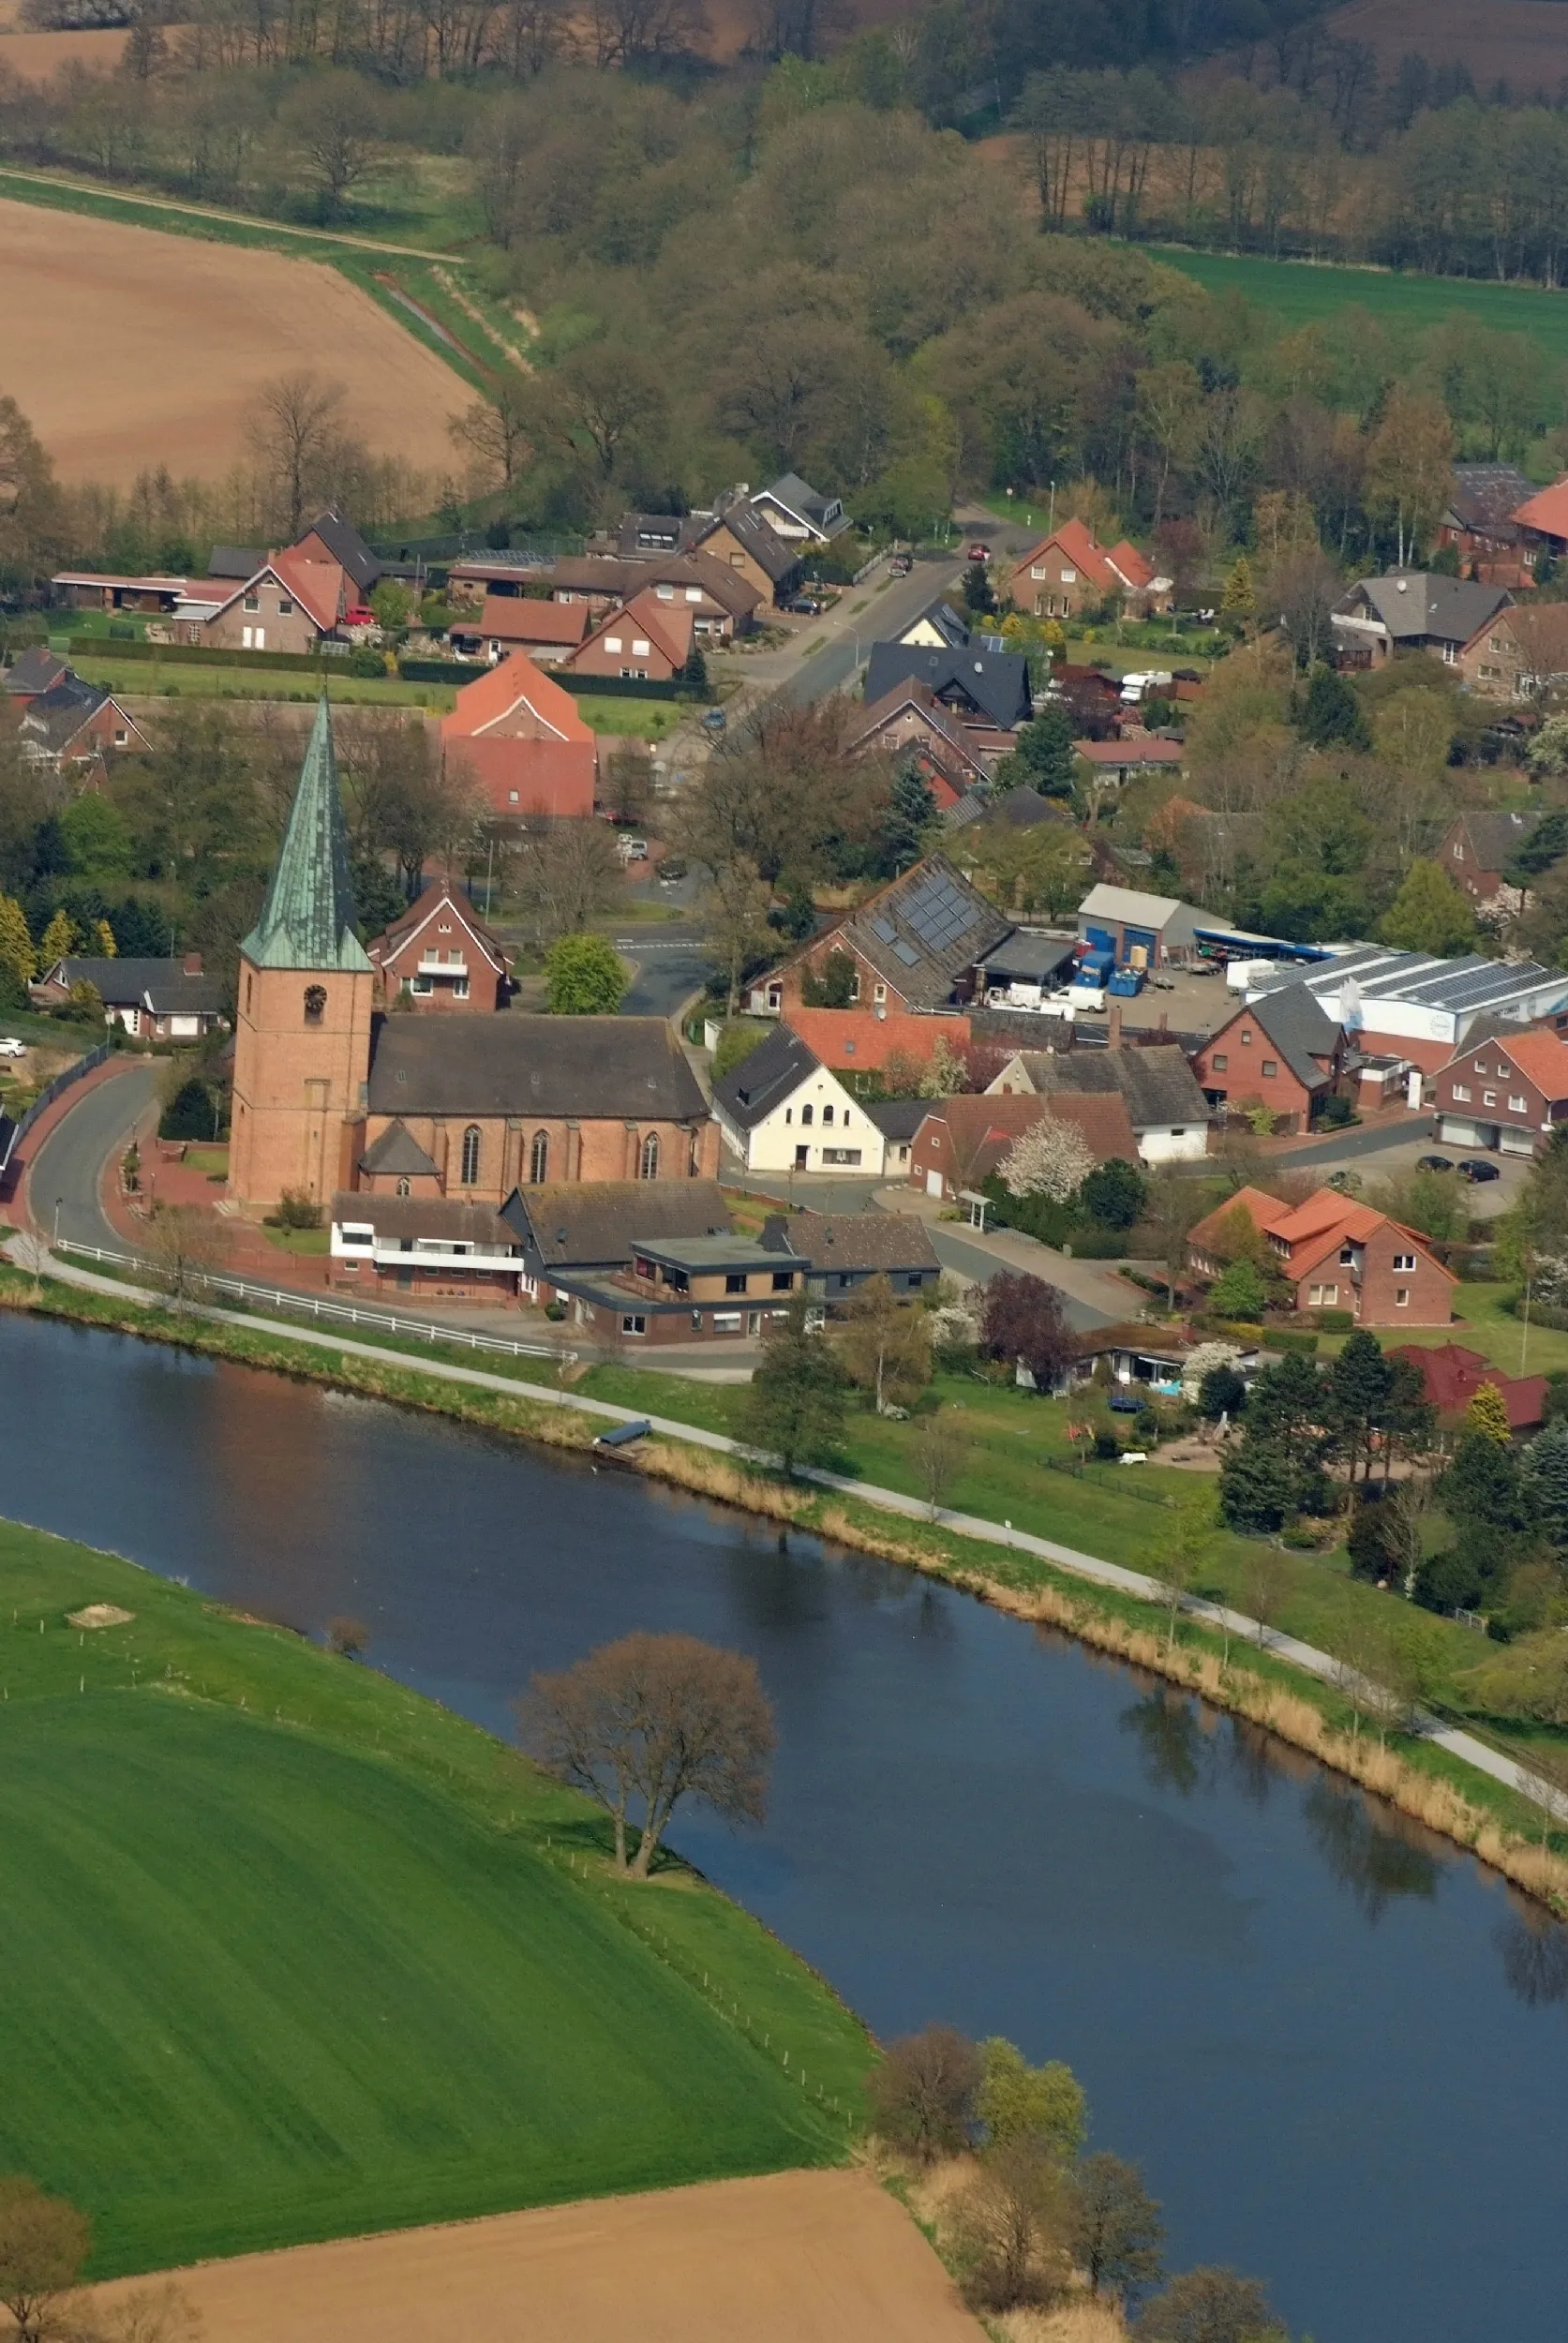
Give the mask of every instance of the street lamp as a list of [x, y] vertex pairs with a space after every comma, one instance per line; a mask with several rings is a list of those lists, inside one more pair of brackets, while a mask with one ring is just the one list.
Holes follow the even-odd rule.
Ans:
[[52, 1243], [52, 1250], [57, 1250], [59, 1243], [59, 1220], [63, 1199], [58, 1196], [54, 1199], [53, 1213], [53, 1220]]

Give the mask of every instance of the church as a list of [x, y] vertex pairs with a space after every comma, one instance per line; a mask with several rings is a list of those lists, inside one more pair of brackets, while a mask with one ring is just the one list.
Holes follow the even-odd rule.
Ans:
[[490, 981], [461, 1015], [431, 1013], [443, 990], [387, 980], [402, 921], [366, 948], [358, 936], [329, 708], [320, 704], [281, 848], [258, 922], [239, 949], [229, 1195], [246, 1213], [273, 1211], [286, 1189], [329, 1207], [335, 1195], [356, 1192], [500, 1205], [516, 1188], [589, 1182], [711, 1180], [718, 1174], [719, 1135], [695, 1076], [669, 1027], [662, 1018], [536, 1016], [506, 1008], [507, 986]]

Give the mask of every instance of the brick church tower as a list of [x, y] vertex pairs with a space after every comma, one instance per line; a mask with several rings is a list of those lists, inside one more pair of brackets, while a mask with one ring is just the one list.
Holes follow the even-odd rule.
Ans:
[[328, 706], [324, 694], [319, 706], [280, 853], [258, 923], [240, 947], [229, 1195], [244, 1209], [258, 1213], [273, 1208], [286, 1187], [327, 1205], [335, 1190], [347, 1186], [353, 1142], [361, 1130], [369, 1066], [374, 971], [354, 930], [355, 914]]

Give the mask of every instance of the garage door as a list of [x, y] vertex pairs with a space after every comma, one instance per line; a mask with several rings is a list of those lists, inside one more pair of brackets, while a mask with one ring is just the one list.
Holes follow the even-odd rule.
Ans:
[[1085, 928], [1085, 940], [1093, 949], [1108, 951], [1114, 955], [1117, 948], [1116, 933], [1105, 926], [1090, 923]]
[[1154, 967], [1157, 956], [1157, 935], [1155, 931], [1128, 926], [1123, 930], [1123, 963], [1131, 961], [1134, 947], [1142, 947], [1146, 956], [1142, 965]]
[[1444, 1114], [1441, 1119], [1438, 1137], [1448, 1143], [1462, 1146], [1484, 1146], [1486, 1142], [1480, 1127], [1471, 1119]]
[[1503, 1155], [1517, 1156], [1531, 1156], [1534, 1151], [1534, 1134], [1527, 1129], [1502, 1127], [1500, 1137], [1500, 1150]]

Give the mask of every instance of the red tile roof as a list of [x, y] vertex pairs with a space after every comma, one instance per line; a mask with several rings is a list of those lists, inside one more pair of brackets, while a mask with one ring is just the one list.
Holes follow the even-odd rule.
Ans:
[[921, 1016], [892, 1011], [879, 1018], [873, 1010], [790, 1007], [784, 1019], [823, 1065], [835, 1071], [878, 1071], [896, 1053], [922, 1065], [929, 1060], [940, 1037], [954, 1052], [963, 1052], [970, 1042], [970, 1024], [967, 1016]]
[[1331, 1252], [1347, 1243], [1364, 1245], [1385, 1226], [1404, 1237], [1451, 1283], [1458, 1280], [1431, 1255], [1427, 1240], [1369, 1206], [1355, 1202], [1331, 1187], [1318, 1190], [1300, 1206], [1289, 1206], [1255, 1188], [1245, 1187], [1194, 1226], [1187, 1241], [1202, 1251], [1212, 1251], [1227, 1216], [1240, 1207], [1261, 1233], [1287, 1248], [1282, 1265], [1292, 1279], [1298, 1281]]
[[[516, 596], [487, 596], [480, 619], [471, 631], [503, 641], [571, 648], [583, 640], [588, 630], [589, 607], [585, 603], [560, 604]], [[470, 631], [459, 621], [456, 632]]]
[[1516, 509], [1511, 517], [1518, 523], [1555, 537], [1568, 538], [1568, 475], [1529, 499]]
[[351, 599], [346, 592], [346, 574], [338, 562], [312, 560], [298, 547], [291, 547], [269, 555], [268, 566], [321, 630], [329, 631], [336, 626], [340, 611], [348, 606]]
[[1530, 1429], [1543, 1422], [1548, 1385], [1544, 1376], [1512, 1378], [1491, 1365], [1483, 1355], [1456, 1343], [1428, 1347], [1407, 1344], [1388, 1353], [1415, 1366], [1422, 1375], [1425, 1396], [1443, 1414], [1462, 1413], [1483, 1384], [1494, 1384], [1503, 1398], [1511, 1430]]
[[1110, 550], [1107, 559], [1129, 588], [1139, 591], [1151, 586], [1156, 575], [1154, 565], [1128, 540], [1123, 539]]
[[1494, 1036], [1493, 1042], [1550, 1101], [1568, 1099], [1568, 1046], [1556, 1034], [1542, 1030], [1530, 1030], [1505, 1040]]
[[456, 739], [482, 735], [523, 702], [560, 740], [592, 743], [594, 733], [582, 718], [572, 694], [542, 672], [520, 651], [506, 657], [473, 682], [458, 689], [455, 709], [441, 720], [442, 739]]

